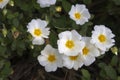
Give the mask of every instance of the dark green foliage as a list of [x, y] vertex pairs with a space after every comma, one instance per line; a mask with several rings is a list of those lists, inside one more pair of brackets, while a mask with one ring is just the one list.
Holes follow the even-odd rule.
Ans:
[[[39, 4], [37, 4], [36, 0], [9, 0], [11, 1], [4, 9], [0, 9], [0, 80], [120, 80], [120, 28], [120, 0], [57, 0], [57, 4], [49, 7], [47, 8], [40, 8]], [[110, 51], [106, 52], [107, 53], [102, 56], [98, 57], [95, 62], [91, 65], [86, 67], [84, 66], [80, 69], [77, 71], [73, 71], [62, 68], [53, 73], [48, 73], [44, 71], [44, 68], [39, 65], [37, 60], [37, 56], [41, 54], [40, 52], [44, 47], [48, 43], [52, 45], [53, 47], [57, 48], [57, 44], [58, 34], [63, 31], [76, 29], [81, 35], [86, 36], [91, 36], [91, 32], [93, 28], [94, 25], [99, 25], [101, 24], [105, 25], [111, 29], [116, 36], [115, 38], [116, 42], [115, 46], [118, 48], [118, 54], [117, 56]], [[27, 32], [27, 28], [26, 27], [28, 23], [29, 22], [33, 19], [37, 19], [35, 18], [40, 18], [49, 22], [48, 27], [49, 27], [51, 32], [49, 37], [51, 38], [47, 39], [46, 38], [46, 43], [44, 45], [38, 46], [33, 46], [32, 43], [32, 36]], [[92, 17], [91, 17], [90, 21], [81, 26], [76, 24], [73, 20], [70, 19], [68, 13], [71, 8], [72, 4], [85, 4], [90, 12]], [[58, 12], [54, 9], [58, 6], [62, 7], [62, 12]], [[15, 6], [11, 6], [11, 2], [13, 2]]]

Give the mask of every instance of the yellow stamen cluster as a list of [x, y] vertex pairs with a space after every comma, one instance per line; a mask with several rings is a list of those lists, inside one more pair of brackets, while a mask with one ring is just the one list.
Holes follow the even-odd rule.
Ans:
[[105, 35], [101, 34], [100, 36], [99, 34], [98, 40], [101, 42], [105, 42], [106, 40], [106, 39]]
[[74, 46], [74, 42], [72, 40], [68, 40], [65, 45], [66, 45], [67, 48], [72, 49]]
[[81, 14], [79, 13], [75, 13], [74, 15], [76, 19], [80, 19], [81, 18]]
[[42, 32], [40, 29], [35, 29], [34, 31], [34, 35], [39, 36], [43, 33]]
[[54, 62], [56, 59], [55, 55], [49, 55], [48, 58], [49, 63], [50, 62]]

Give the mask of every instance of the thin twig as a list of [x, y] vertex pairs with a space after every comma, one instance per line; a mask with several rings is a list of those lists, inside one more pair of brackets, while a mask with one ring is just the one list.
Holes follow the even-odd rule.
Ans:
[[66, 71], [65, 75], [64, 80], [66, 80], [68, 73], [68, 71]]

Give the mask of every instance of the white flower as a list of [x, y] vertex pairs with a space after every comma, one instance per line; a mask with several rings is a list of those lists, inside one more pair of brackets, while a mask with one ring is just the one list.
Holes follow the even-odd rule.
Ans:
[[85, 47], [83, 49], [81, 53], [81, 58], [84, 63], [84, 65], [88, 66], [94, 62], [95, 61], [95, 57], [97, 57], [101, 54], [100, 53], [99, 49], [92, 44], [90, 43], [91, 37], [83, 37], [82, 39], [85, 43]]
[[9, 1], [10, 0], [0, 0], [0, 7], [1, 9], [6, 6]]
[[56, 71], [57, 69], [57, 67], [62, 67], [63, 66], [62, 63], [62, 58], [61, 54], [59, 54], [58, 50], [53, 48], [52, 47], [51, 45], [47, 45], [44, 49], [44, 50], [41, 51], [41, 55], [38, 56], [38, 60], [41, 65], [45, 67], [45, 69], [47, 72]]
[[74, 20], [76, 23], [77, 24], [83, 25], [86, 21], [87, 23], [89, 18], [90, 20], [90, 14], [88, 10], [85, 5], [81, 4], [77, 4], [74, 6], [73, 4], [69, 13], [70, 18]]
[[84, 48], [85, 43], [82, 41], [81, 40], [81, 35], [80, 35], [74, 30], [70, 31], [66, 31], [62, 32], [57, 36], [59, 36], [59, 40], [57, 41], [58, 47], [59, 52], [62, 54], [64, 54], [68, 56], [74, 56], [78, 55], [80, 51]]
[[92, 31], [92, 36], [91, 43], [94, 44], [96, 44], [94, 45], [100, 49], [100, 50], [104, 52], [108, 50], [110, 49], [108, 48], [111, 48], [114, 44], [115, 40], [111, 38], [114, 38], [115, 36], [110, 29], [106, 27], [103, 25], [97, 25], [94, 27], [94, 31]]
[[38, 3], [41, 5], [39, 6], [43, 8], [46, 7], [50, 7], [50, 5], [54, 5], [56, 2], [56, 0], [37, 0], [37, 4]]
[[28, 27], [28, 32], [31, 33], [31, 34], [33, 37], [34, 38], [32, 43], [38, 45], [44, 44], [44, 42], [45, 42], [43, 38], [48, 38], [49, 32], [50, 34], [49, 28], [46, 28], [46, 27], [48, 23], [46, 21], [39, 19], [33, 19], [29, 24], [28, 22], [27, 29]]
[[83, 64], [82, 60], [80, 55], [79, 54], [75, 56], [69, 56], [63, 55], [63, 66], [67, 67], [68, 69], [72, 69], [72, 68], [76, 70], [78, 70], [78, 68], [81, 68]]

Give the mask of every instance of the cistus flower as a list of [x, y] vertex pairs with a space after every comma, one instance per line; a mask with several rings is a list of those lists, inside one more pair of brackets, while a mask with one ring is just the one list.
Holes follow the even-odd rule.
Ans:
[[38, 3], [41, 5], [39, 6], [43, 8], [46, 7], [50, 7], [50, 6], [55, 4], [56, 2], [56, 0], [37, 0], [37, 4]]
[[81, 4], [77, 4], [74, 6], [73, 4], [70, 11], [69, 10], [69, 14], [70, 18], [76, 22], [76, 24], [78, 24], [83, 25], [86, 21], [87, 23], [89, 18], [90, 20], [90, 14], [88, 10], [85, 5]]
[[62, 54], [64, 54], [68, 56], [74, 56], [78, 55], [80, 51], [84, 48], [85, 43], [82, 41], [81, 40], [81, 35], [78, 34], [77, 31], [73, 30], [71, 31], [66, 31], [62, 32], [57, 36], [59, 36], [59, 40], [57, 41], [58, 47], [59, 52]]
[[46, 27], [48, 23], [44, 20], [38, 19], [34, 19], [30, 22], [29, 22], [27, 26], [28, 30], [27, 30], [30, 34], [31, 32], [32, 37], [33, 35], [33, 39], [32, 43], [36, 45], [40, 45], [44, 44], [45, 40], [44, 42], [44, 38], [48, 38], [49, 32], [50, 34], [49, 28], [46, 28]]
[[41, 65], [45, 67], [45, 69], [47, 72], [56, 71], [58, 67], [62, 67], [63, 66], [62, 62], [62, 58], [61, 54], [59, 54], [58, 50], [54, 48], [50, 45], [49, 44], [45, 46], [47, 47], [43, 48], [45, 49], [41, 51], [41, 55], [38, 56], [38, 60]]
[[0, 7], [1, 9], [5, 7], [9, 1], [10, 0], [0, 0]]
[[85, 47], [83, 48], [81, 54], [80, 52], [81, 56], [80, 54], [81, 58], [81, 60], [82, 60], [85, 66], [89, 66], [91, 64], [95, 61], [95, 57], [96, 57], [100, 56], [100, 52], [99, 49], [92, 44], [90, 43], [91, 37], [83, 37], [82, 39], [85, 43]]
[[75, 56], [69, 56], [63, 55], [63, 66], [64, 66], [69, 69], [73, 69], [72, 68], [76, 70], [77, 70], [82, 67], [83, 63], [82, 58], [81, 60], [81, 55], [79, 54]]
[[92, 36], [91, 43], [94, 44], [96, 44], [94, 45], [100, 49], [100, 50], [104, 52], [110, 49], [114, 44], [115, 40], [113, 39], [115, 36], [110, 29], [106, 27], [103, 25], [97, 25], [94, 27], [94, 31], [92, 31]]

